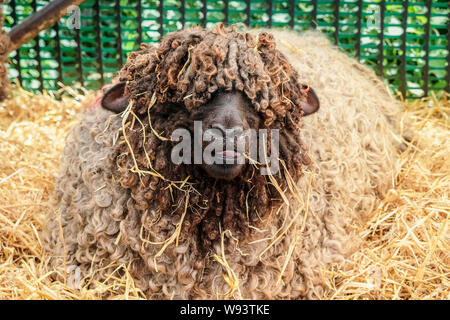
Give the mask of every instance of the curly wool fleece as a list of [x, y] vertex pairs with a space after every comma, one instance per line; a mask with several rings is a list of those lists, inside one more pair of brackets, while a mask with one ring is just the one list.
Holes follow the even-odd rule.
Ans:
[[[251, 232], [248, 221], [254, 221], [262, 218], [278, 205], [281, 198], [278, 191], [287, 187], [286, 174], [274, 174], [269, 184], [265, 175], [258, 174], [257, 166], [249, 166], [231, 182], [215, 179], [207, 175], [200, 166], [179, 165], [171, 161], [171, 152], [176, 143], [166, 138], [180, 127], [194, 133], [193, 119], [202, 119], [210, 114], [207, 110], [198, 112], [218, 91], [234, 91], [246, 96], [249, 103], [243, 116], [247, 122], [258, 123], [258, 128], [268, 130], [269, 136], [274, 128], [279, 130], [279, 157], [292, 179], [297, 181], [302, 172], [302, 164], [310, 164], [298, 129], [301, 123], [303, 101], [309, 98], [307, 86], [301, 83], [297, 73], [276, 46], [273, 36], [268, 33], [261, 33], [257, 36], [218, 24], [214, 29], [208, 30], [198, 27], [167, 34], [158, 46], [142, 46], [142, 50], [132, 53], [119, 73], [119, 81], [125, 84], [124, 92], [131, 104], [123, 117], [123, 131], [120, 138], [125, 140], [117, 151], [117, 164], [119, 168], [116, 178], [123, 187], [130, 189], [136, 207], [143, 215], [148, 208], [157, 208], [162, 214], [183, 217], [179, 237], [190, 236], [195, 230], [202, 248], [207, 252], [213, 241], [220, 239], [220, 228], [231, 230], [236, 238], [241, 239]], [[145, 226], [140, 234], [149, 239], [154, 233]], [[267, 141], [267, 151], [271, 144]]]
[[[358, 246], [356, 232], [382, 196], [392, 184], [397, 168], [395, 124], [400, 107], [373, 72], [342, 53], [319, 34], [310, 32], [299, 35], [291, 31], [271, 31], [278, 41], [277, 45], [298, 71], [300, 78], [314, 88], [321, 102], [321, 108], [318, 113], [305, 118], [302, 136], [312, 161], [296, 185], [297, 192], [290, 196], [290, 205], [282, 204], [263, 218], [248, 237], [238, 241], [229, 231], [213, 244], [207, 256], [198, 255], [199, 250], [195, 235], [171, 244], [163, 251], [164, 242], [174, 233], [179, 222], [179, 216], [158, 215], [154, 207], [142, 215], [136, 210], [130, 192], [113, 179], [113, 172], [116, 168], [115, 154], [121, 119], [102, 109], [90, 110], [68, 136], [56, 189], [56, 216], [51, 216], [44, 232], [44, 246], [52, 256], [51, 265], [63, 279], [67, 268], [70, 279], [74, 280], [74, 274], [81, 273], [84, 280], [103, 280], [120, 265], [126, 265], [136, 284], [150, 299], [208, 299], [217, 298], [282, 299], [321, 298], [327, 287], [323, 272], [334, 263], [344, 263], [347, 256]], [[144, 224], [152, 234], [152, 242], [146, 241], [140, 233]], [[63, 227], [64, 245], [61, 236], [59, 222]]]

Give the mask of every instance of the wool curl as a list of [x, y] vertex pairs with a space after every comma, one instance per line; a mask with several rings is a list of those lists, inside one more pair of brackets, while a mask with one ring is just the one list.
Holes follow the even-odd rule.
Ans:
[[180, 222], [180, 215], [161, 214], [158, 206], [149, 207], [145, 210], [138, 209], [131, 189], [121, 185], [116, 176], [121, 147], [119, 131], [123, 124], [123, 118], [101, 108], [87, 111], [81, 121], [68, 136], [55, 191], [55, 215], [50, 215], [42, 238], [44, 247], [50, 254], [50, 266], [61, 278], [75, 283], [74, 288], [93, 287], [97, 281], [108, 283], [111, 273], [126, 268], [131, 275], [136, 286], [150, 299], [212, 299], [217, 298], [274, 299], [311, 299], [323, 297], [327, 289], [326, 274], [333, 264], [345, 264], [348, 256], [358, 245], [358, 230], [392, 184], [398, 167], [396, 146], [399, 139], [397, 129], [390, 124], [398, 122], [399, 104], [390, 95], [375, 74], [332, 46], [324, 36], [317, 33], [298, 34], [294, 32], [271, 30], [277, 40], [277, 46], [299, 72], [299, 77], [313, 87], [321, 100], [321, 108], [318, 113], [304, 118], [302, 131], [302, 146], [306, 146], [312, 162], [301, 167], [304, 174], [293, 187], [297, 191], [288, 196], [289, 205], [282, 201], [250, 227], [255, 230], [239, 240], [231, 230], [222, 229], [219, 239], [212, 241], [206, 255], [200, 254], [203, 245], [197, 240], [203, 231], [198, 227], [188, 236], [168, 244], [167, 239], [174, 235]]
[[[261, 174], [257, 165], [248, 166], [242, 175], [230, 182], [209, 178], [202, 169], [196, 166], [172, 164], [171, 151], [175, 144], [170, 139], [170, 133], [179, 128], [186, 128], [193, 134], [193, 120], [199, 107], [207, 102], [216, 91], [242, 91], [250, 101], [255, 112], [247, 115], [261, 118], [261, 128], [280, 129], [280, 157], [285, 163], [287, 172], [295, 181], [299, 178], [302, 164], [309, 164], [309, 159], [302, 145], [299, 128], [302, 113], [301, 102], [305, 100], [304, 86], [299, 82], [299, 76], [276, 46], [274, 38], [270, 33], [264, 32], [255, 37], [247, 32], [239, 32], [234, 27], [226, 28], [220, 24], [211, 30], [196, 28], [188, 29], [167, 35], [157, 47], [143, 46], [142, 50], [131, 54], [126, 64], [119, 73], [119, 81], [126, 81], [125, 95], [129, 96], [133, 104], [129, 108], [121, 137], [125, 142], [116, 154], [120, 169], [116, 177], [123, 187], [130, 189], [137, 208], [143, 215], [148, 208], [159, 208], [161, 214], [182, 217], [181, 237], [190, 236], [196, 228], [201, 229], [199, 242], [202, 248], [209, 249], [213, 241], [219, 239], [221, 226], [227, 230], [232, 230], [240, 240], [250, 232], [249, 223], [265, 216], [282, 199], [273, 182]], [[286, 189], [287, 181], [282, 173], [273, 176], [280, 190]], [[270, 152], [270, 130], [267, 147]]]

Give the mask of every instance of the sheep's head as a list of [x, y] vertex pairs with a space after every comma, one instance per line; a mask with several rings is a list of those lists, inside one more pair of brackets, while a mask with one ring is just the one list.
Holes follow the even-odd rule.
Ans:
[[[299, 82], [297, 73], [276, 46], [272, 35], [263, 32], [257, 37], [219, 24], [214, 30], [195, 28], [168, 34], [157, 47], [143, 45], [142, 50], [131, 54], [126, 64], [119, 73], [119, 82], [104, 95], [102, 106], [117, 113], [123, 112], [122, 140], [116, 156], [118, 166], [117, 175], [123, 187], [130, 188], [135, 207], [143, 212], [152, 207], [162, 213], [175, 213], [184, 217], [183, 230], [192, 234], [193, 228], [199, 228], [200, 239], [205, 246], [218, 238], [220, 225], [240, 236], [247, 234], [249, 223], [253, 224], [282, 199], [277, 190], [286, 189], [288, 178], [295, 180], [301, 176], [301, 165], [310, 162], [300, 137], [301, 116], [315, 112], [320, 106], [312, 88]], [[279, 160], [281, 164], [275, 171], [271, 165]], [[256, 145], [257, 154], [254, 158], [252, 151]], [[204, 159], [207, 149], [211, 158]]]

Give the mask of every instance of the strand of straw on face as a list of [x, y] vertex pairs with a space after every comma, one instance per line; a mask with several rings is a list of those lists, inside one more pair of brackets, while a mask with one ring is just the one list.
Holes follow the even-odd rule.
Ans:
[[224, 235], [226, 231], [232, 233], [228, 230], [222, 232], [221, 226], [219, 226], [221, 237], [221, 256], [214, 254], [213, 257], [218, 263], [222, 265], [222, 267], [226, 270], [227, 274], [223, 274], [224, 279], [230, 288], [229, 292], [224, 294], [225, 297], [232, 297], [236, 291], [238, 295], [238, 299], [242, 299], [242, 295], [240, 289], [240, 284], [239, 279], [234, 271], [230, 266], [226, 258], [224, 244]]
[[181, 215], [180, 220], [175, 229], [175, 230], [171, 236], [166, 240], [165, 240], [163, 245], [161, 249], [155, 254], [154, 259], [155, 271], [158, 272], [158, 270], [156, 260], [159, 257], [164, 253], [168, 246], [174, 242], [175, 242], [175, 246], [178, 246], [179, 236], [180, 236], [182, 224], [186, 214], [188, 206], [189, 200], [189, 192], [187, 192], [186, 195], [185, 204], [185, 208], [183, 214]]

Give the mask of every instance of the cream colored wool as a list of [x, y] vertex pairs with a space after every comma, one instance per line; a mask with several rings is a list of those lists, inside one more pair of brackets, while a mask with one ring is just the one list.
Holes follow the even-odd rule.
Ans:
[[[218, 241], [206, 257], [199, 261], [196, 236], [174, 242], [163, 248], [165, 242], [175, 231], [180, 219], [166, 215], [160, 216], [153, 210], [138, 218], [130, 194], [111, 178], [115, 164], [113, 155], [122, 118], [100, 108], [88, 111], [67, 138], [60, 176], [56, 185], [57, 216], [50, 216], [44, 236], [44, 246], [53, 256], [51, 265], [75, 287], [107, 280], [107, 275], [122, 265], [127, 267], [139, 288], [151, 299], [243, 298], [248, 299], [283, 299], [320, 298], [324, 293], [325, 284], [321, 273], [332, 263], [345, 263], [347, 257], [359, 245], [354, 233], [394, 181], [397, 170], [396, 144], [399, 138], [389, 124], [399, 114], [400, 106], [389, 94], [373, 72], [337, 50], [322, 35], [311, 32], [301, 35], [287, 31], [271, 31], [279, 41], [279, 48], [299, 72], [302, 81], [314, 88], [321, 102], [321, 109], [315, 114], [304, 118], [302, 133], [313, 162], [298, 183], [296, 194], [290, 196], [289, 207], [285, 203], [265, 217], [251, 237], [238, 242], [228, 230], [223, 232], [224, 242]], [[150, 242], [141, 232], [142, 224], [153, 231]]]

